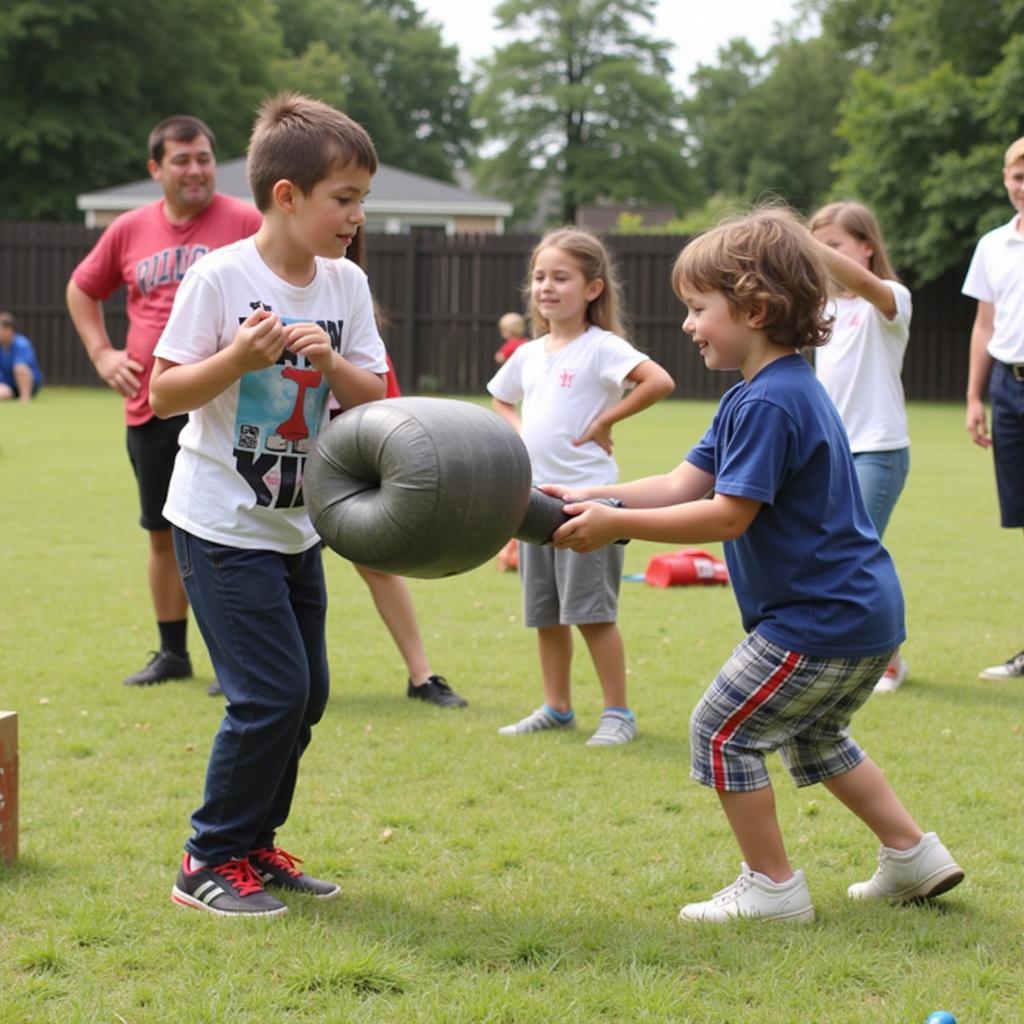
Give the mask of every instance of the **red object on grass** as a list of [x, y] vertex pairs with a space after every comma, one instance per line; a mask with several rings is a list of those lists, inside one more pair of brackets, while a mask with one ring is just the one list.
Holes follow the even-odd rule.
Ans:
[[729, 581], [727, 568], [725, 564], [709, 552], [695, 548], [687, 548], [653, 557], [648, 564], [644, 581], [649, 585], [662, 588], [680, 585], [727, 585]]

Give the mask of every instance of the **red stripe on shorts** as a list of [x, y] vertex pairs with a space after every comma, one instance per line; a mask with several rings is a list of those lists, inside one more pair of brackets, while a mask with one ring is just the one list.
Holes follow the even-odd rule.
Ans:
[[782, 663], [773, 673], [726, 721], [720, 730], [711, 739], [713, 780], [715, 789], [726, 790], [726, 775], [721, 751], [723, 746], [735, 733], [743, 721], [774, 694], [792, 674], [801, 658], [800, 654], [790, 651]]

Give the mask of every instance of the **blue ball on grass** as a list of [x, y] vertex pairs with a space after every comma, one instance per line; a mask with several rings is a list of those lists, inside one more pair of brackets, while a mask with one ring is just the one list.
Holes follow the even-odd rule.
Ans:
[[952, 1013], [942, 1010], [931, 1012], [926, 1020], [925, 1024], [957, 1024], [956, 1018]]

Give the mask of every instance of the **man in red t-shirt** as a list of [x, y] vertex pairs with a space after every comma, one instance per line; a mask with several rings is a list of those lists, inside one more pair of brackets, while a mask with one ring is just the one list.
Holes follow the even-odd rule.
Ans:
[[[189, 266], [211, 250], [254, 234], [263, 220], [254, 206], [215, 192], [215, 136], [198, 118], [181, 115], [162, 120], [150, 133], [148, 171], [164, 192], [163, 198], [117, 217], [74, 271], [66, 291], [69, 314], [101, 379], [124, 397], [128, 452], [138, 483], [141, 507], [140, 525], [149, 532], [148, 579], [159, 632], [159, 647], [146, 667], [124, 679], [125, 685], [144, 685], [193, 676], [187, 645], [187, 601], [171, 543], [170, 525], [161, 515], [177, 449], [177, 437], [188, 416], [157, 420], [149, 405], [149, 382], [154, 349], [170, 313], [176, 291]], [[128, 329], [124, 349], [114, 347], [105, 327], [103, 304], [123, 284], [127, 289]]]

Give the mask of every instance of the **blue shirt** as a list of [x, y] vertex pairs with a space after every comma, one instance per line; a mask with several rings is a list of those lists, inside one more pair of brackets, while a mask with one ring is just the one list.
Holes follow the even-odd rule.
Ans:
[[706, 434], [687, 456], [687, 461], [715, 476], [715, 492], [760, 501], [762, 506], [742, 538], [725, 543], [725, 555], [745, 628], [784, 648], [814, 657], [864, 657], [892, 652], [905, 639], [903, 598], [894, 565], [879, 539], [863, 503], [845, 430], [836, 410], [805, 359], [794, 354], [768, 364], [749, 382], [742, 381], [727, 391]]
[[16, 387], [13, 370], [15, 365], [26, 364], [32, 371], [35, 389], [40, 388], [42, 381], [42, 376], [32, 344], [28, 338], [15, 332], [9, 347], [0, 344], [0, 381], [12, 388]]

